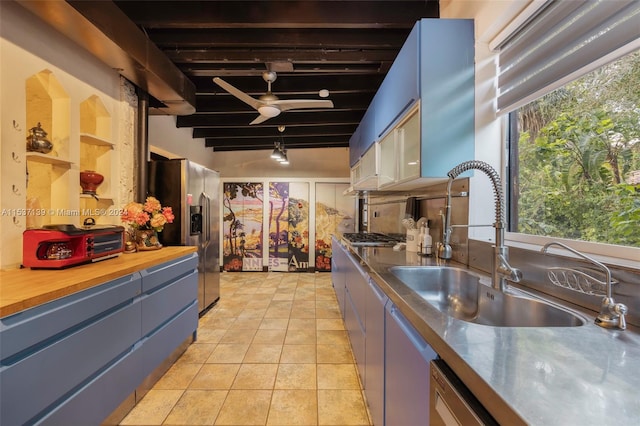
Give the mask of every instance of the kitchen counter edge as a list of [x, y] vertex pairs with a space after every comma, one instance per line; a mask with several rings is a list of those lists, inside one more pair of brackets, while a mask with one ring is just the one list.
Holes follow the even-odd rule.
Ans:
[[[539, 404], [531, 399], [524, 388], [511, 388], [517, 396], [505, 392], [504, 383], [498, 383], [491, 373], [495, 355], [481, 354], [489, 359], [480, 361], [477, 354], [460, 352], [461, 348], [476, 349], [481, 345], [495, 343], [491, 334], [498, 333], [501, 340], [508, 339], [511, 334], [521, 337], [531, 336], [536, 332], [533, 328], [495, 327], [473, 324], [447, 317], [421, 299], [388, 272], [388, 268], [394, 266], [438, 266], [443, 262], [434, 257], [422, 257], [415, 253], [394, 251], [389, 247], [354, 247], [343, 239], [339, 240], [360, 263], [373, 280], [387, 295], [440, 357], [446, 362], [501, 424], [545, 424], [546, 414], [541, 415], [540, 410], [553, 410], [555, 404], [561, 404], [566, 396], [571, 400], [573, 406], [568, 414], [589, 420], [584, 424], [598, 424], [597, 416], [589, 418], [589, 400], [577, 405], [575, 399], [578, 395], [571, 395], [571, 389], [560, 389], [557, 395], [550, 395], [550, 400]], [[632, 361], [640, 343], [640, 334], [636, 331], [628, 330], [624, 332], [603, 329], [590, 323], [576, 328], [550, 327], [543, 330], [544, 336], [540, 338], [555, 346], [567, 336], [575, 334], [570, 340], [593, 337], [593, 343], [609, 342], [609, 350], [626, 349], [626, 354], [622, 354], [628, 364]], [[634, 412], [625, 409], [625, 412], [607, 413], [615, 418], [618, 414], [621, 424], [633, 424]], [[634, 367], [627, 365], [623, 368], [631, 374], [624, 378], [627, 390], [632, 388], [637, 373], [632, 373]], [[461, 337], [466, 337], [470, 331], [477, 333], [478, 341], [471, 344], [460, 344]], [[598, 359], [604, 356], [596, 346], [593, 354], [586, 353], [578, 354], [582, 359]], [[533, 381], [541, 379], [528, 372], [522, 372], [526, 377], [516, 382], [534, 385]], [[574, 362], [575, 374], [585, 374], [583, 365]], [[500, 362], [509, 364], [510, 354], [506, 352]], [[446, 266], [466, 268], [466, 266], [449, 261]], [[503, 365], [504, 370], [513, 371], [514, 365]], [[634, 394], [622, 396], [632, 401]], [[545, 351], [546, 356], [553, 356], [552, 352]], [[568, 356], [560, 352], [559, 357]], [[606, 398], [617, 398], [611, 394]], [[640, 365], [640, 358], [635, 364]], [[560, 394], [569, 391], [568, 395]], [[619, 360], [623, 365], [625, 360]]]
[[63, 269], [22, 269], [0, 270], [0, 318], [8, 316], [19, 312], [104, 283], [116, 278], [194, 253], [197, 248], [193, 246], [169, 246], [158, 250], [121, 254], [117, 257], [96, 262]]

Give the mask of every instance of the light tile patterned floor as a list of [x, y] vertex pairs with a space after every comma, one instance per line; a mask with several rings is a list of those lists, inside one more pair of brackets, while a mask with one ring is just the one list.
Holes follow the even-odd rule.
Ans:
[[221, 278], [221, 299], [216, 306], [200, 319], [197, 339], [145, 397], [122, 421], [121, 425], [341, 425], [370, 425], [369, 419], [348, 339], [328, 273], [302, 274], [269, 272], [265, 273], [222, 273]]

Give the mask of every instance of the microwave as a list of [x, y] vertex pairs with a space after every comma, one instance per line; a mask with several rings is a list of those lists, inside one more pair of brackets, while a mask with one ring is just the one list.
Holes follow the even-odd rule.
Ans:
[[57, 269], [107, 259], [117, 256], [124, 251], [125, 242], [124, 237], [124, 227], [115, 225], [78, 227], [71, 225], [63, 224], [61, 225], [48, 225], [42, 228], [24, 230], [23, 235], [23, 267], [35, 268]]

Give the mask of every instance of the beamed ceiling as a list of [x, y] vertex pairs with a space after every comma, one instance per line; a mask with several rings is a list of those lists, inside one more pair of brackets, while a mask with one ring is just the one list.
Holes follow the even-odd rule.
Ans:
[[[270, 149], [280, 137], [278, 126], [286, 126], [282, 135], [287, 149], [329, 147], [345, 147], [415, 22], [422, 17], [439, 17], [438, 1], [312, 1], [114, 1], [115, 5], [195, 84], [195, 114], [178, 116], [177, 127], [193, 128], [193, 138], [204, 138], [206, 145], [216, 151]], [[308, 109], [287, 111], [260, 124], [248, 125], [259, 113], [221, 88], [211, 79], [217, 76], [254, 97], [262, 96], [268, 87], [261, 74], [268, 70], [277, 71], [277, 79], [272, 86], [273, 93], [281, 99], [319, 99], [319, 89], [327, 89], [334, 104], [333, 109]]]

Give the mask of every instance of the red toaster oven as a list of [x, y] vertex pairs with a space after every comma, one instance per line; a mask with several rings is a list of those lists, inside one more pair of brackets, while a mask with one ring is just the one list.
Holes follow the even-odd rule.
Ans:
[[124, 228], [120, 226], [92, 226], [79, 228], [73, 225], [63, 224], [59, 225], [50, 225], [37, 229], [29, 229], [23, 232], [23, 266], [33, 268], [50, 268], [57, 269], [114, 257], [124, 251]]

